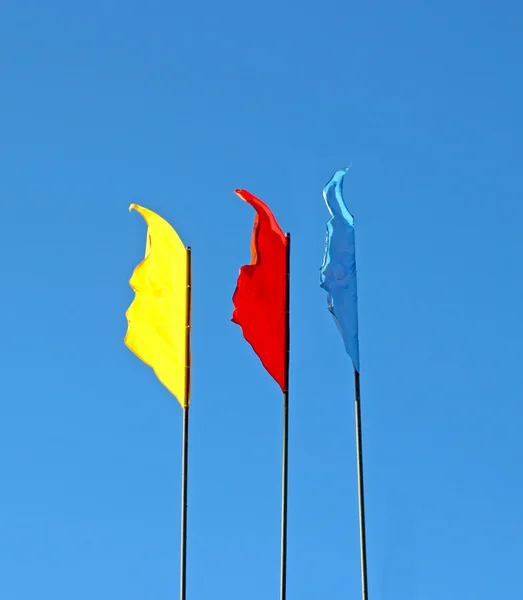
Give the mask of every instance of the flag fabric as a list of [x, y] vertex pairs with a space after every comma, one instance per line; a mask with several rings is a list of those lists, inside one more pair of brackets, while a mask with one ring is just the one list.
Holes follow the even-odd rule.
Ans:
[[359, 356], [358, 318], [357, 295], [357, 281], [355, 251], [354, 219], [345, 204], [343, 196], [343, 179], [349, 168], [344, 168], [336, 172], [324, 188], [323, 195], [331, 216], [327, 224], [326, 246], [323, 264], [320, 270], [320, 285], [327, 293], [328, 309], [332, 314], [340, 332], [347, 352], [352, 360], [354, 368], [358, 373], [360, 368]]
[[285, 366], [286, 338], [287, 262], [287, 240], [270, 209], [260, 200], [245, 190], [234, 190], [237, 195], [252, 206], [256, 212], [252, 234], [251, 249], [252, 259], [250, 265], [241, 266], [236, 289], [233, 296], [234, 311], [231, 320], [240, 326], [247, 342], [249, 342], [265, 368], [285, 392], [286, 382]]
[[129, 210], [134, 209], [142, 215], [148, 226], [145, 258], [135, 269], [129, 283], [135, 292], [135, 298], [126, 313], [128, 328], [125, 338], [125, 343], [143, 362], [152, 367], [161, 383], [172, 393], [184, 408], [189, 402], [189, 395], [186, 359], [187, 327], [187, 287], [188, 283], [187, 262], [187, 251], [179, 236], [169, 223], [152, 211], [133, 203]]

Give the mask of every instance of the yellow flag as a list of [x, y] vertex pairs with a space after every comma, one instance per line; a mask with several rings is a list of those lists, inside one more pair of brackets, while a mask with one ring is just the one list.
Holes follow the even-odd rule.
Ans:
[[187, 329], [188, 325], [187, 316], [190, 308], [187, 304], [188, 275], [187, 270], [187, 250], [176, 232], [169, 223], [153, 212], [133, 203], [128, 210], [137, 210], [146, 221], [148, 228], [145, 259], [136, 267], [129, 283], [137, 295], [126, 313], [128, 327], [125, 342], [129, 349], [154, 370], [159, 380], [177, 399], [183, 408], [189, 404], [188, 357], [186, 359]]

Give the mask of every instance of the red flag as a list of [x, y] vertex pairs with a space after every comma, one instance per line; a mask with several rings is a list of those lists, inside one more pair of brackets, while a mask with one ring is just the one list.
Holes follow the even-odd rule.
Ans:
[[256, 210], [251, 245], [252, 260], [250, 265], [241, 266], [236, 289], [233, 296], [234, 311], [231, 320], [241, 327], [244, 336], [260, 359], [265, 368], [285, 392], [285, 360], [287, 327], [286, 322], [287, 278], [287, 240], [270, 209], [260, 200], [245, 190], [235, 190], [236, 194]]

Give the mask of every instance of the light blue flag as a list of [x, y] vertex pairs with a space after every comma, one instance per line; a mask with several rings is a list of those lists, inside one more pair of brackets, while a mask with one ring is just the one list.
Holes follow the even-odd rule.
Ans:
[[320, 286], [327, 291], [328, 307], [342, 336], [346, 351], [352, 360], [355, 370], [359, 372], [359, 350], [357, 296], [357, 284], [355, 250], [354, 219], [346, 207], [343, 197], [343, 179], [349, 168], [345, 168], [336, 172], [324, 188], [323, 195], [331, 216], [327, 224], [327, 235], [324, 259], [320, 272]]

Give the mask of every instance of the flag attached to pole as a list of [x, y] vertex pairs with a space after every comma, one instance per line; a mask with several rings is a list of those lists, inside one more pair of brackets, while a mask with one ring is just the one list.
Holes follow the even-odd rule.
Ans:
[[125, 342], [129, 349], [154, 370], [159, 380], [176, 398], [184, 408], [189, 404], [188, 349], [189, 338], [187, 334], [188, 312], [187, 288], [189, 279], [187, 251], [178, 235], [169, 223], [152, 211], [133, 203], [129, 210], [134, 209], [141, 214], [148, 226], [145, 258], [135, 269], [129, 283], [135, 292], [135, 298], [126, 313], [128, 327]]
[[357, 299], [357, 283], [355, 249], [354, 218], [345, 205], [343, 194], [343, 179], [349, 168], [344, 168], [336, 172], [324, 188], [323, 193], [326, 204], [331, 216], [327, 224], [327, 233], [325, 254], [322, 266], [320, 270], [320, 285], [327, 293], [328, 309], [332, 314], [342, 337], [346, 350], [350, 357], [357, 373], [360, 369], [359, 360], [358, 314]]
[[240, 326], [244, 336], [260, 359], [264, 367], [286, 393], [286, 338], [287, 262], [287, 240], [270, 209], [260, 200], [245, 190], [234, 190], [237, 195], [252, 206], [256, 210], [251, 245], [252, 263], [241, 267], [236, 289], [233, 296], [234, 311], [231, 320]]

